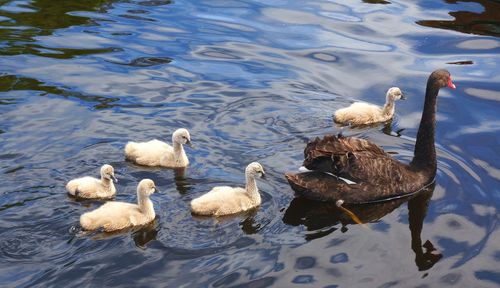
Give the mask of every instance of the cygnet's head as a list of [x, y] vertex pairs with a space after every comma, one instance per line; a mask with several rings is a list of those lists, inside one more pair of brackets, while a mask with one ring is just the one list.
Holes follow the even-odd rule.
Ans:
[[153, 180], [149, 179], [144, 179], [140, 181], [138, 185], [137, 192], [140, 195], [144, 195], [148, 196], [156, 192], [159, 192], [154, 183]]
[[100, 172], [102, 178], [114, 181], [116, 184], [117, 180], [114, 174], [114, 169], [111, 165], [107, 164], [106, 164], [101, 167]]
[[387, 101], [404, 100], [406, 99], [405, 96], [401, 90], [397, 87], [392, 87], [387, 91], [386, 98]]
[[191, 145], [191, 142], [190, 135], [187, 129], [181, 128], [175, 131], [172, 136], [172, 141], [175, 143]]
[[260, 177], [265, 178], [265, 174], [264, 169], [261, 164], [260, 164], [257, 162], [252, 162], [246, 167], [246, 171], [245, 169], [247, 175], [256, 176]]

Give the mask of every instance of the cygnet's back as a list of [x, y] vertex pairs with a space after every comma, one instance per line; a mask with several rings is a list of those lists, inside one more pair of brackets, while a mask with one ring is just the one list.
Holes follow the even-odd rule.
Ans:
[[97, 179], [93, 177], [87, 176], [71, 180], [67, 183], [66, 188], [69, 194], [81, 198], [110, 198], [116, 195], [116, 189], [112, 181], [118, 182], [117, 181], [114, 175], [114, 168], [110, 165], [107, 164], [102, 166], [100, 171], [101, 175], [101, 179]]
[[255, 177], [260, 177], [265, 175], [263, 168], [259, 163], [253, 162], [247, 166], [246, 173], [246, 188], [223, 186], [215, 187], [207, 193], [191, 201], [191, 210], [193, 214], [209, 216], [219, 216], [233, 214], [249, 210], [260, 205], [261, 203], [261, 198], [256, 184]]
[[140, 165], [149, 166], [161, 166], [161, 158], [167, 155], [166, 157], [173, 154], [173, 149], [171, 146], [164, 142], [155, 139], [147, 142], [128, 142], [125, 147], [125, 151], [126, 159], [136, 163]]
[[352, 125], [364, 125], [382, 122], [385, 122], [393, 118], [395, 110], [395, 105], [394, 101], [401, 99], [405, 99], [403, 94], [398, 87], [392, 87], [387, 92], [385, 105], [382, 107], [372, 104], [361, 102], [354, 103], [348, 107], [339, 109], [334, 113], [334, 122], [345, 125], [349, 124]]
[[219, 187], [215, 187], [207, 193], [191, 201], [191, 209], [194, 214], [210, 216], [210, 215], [219, 216], [233, 214], [250, 209], [261, 204], [260, 202], [256, 203], [249, 197], [245, 189], [238, 187], [221, 186]]
[[80, 223], [83, 229], [88, 230], [95, 230], [101, 228], [106, 231], [120, 230], [129, 227], [143, 225], [153, 221], [155, 217], [155, 212], [149, 196], [157, 190], [153, 181], [149, 179], [144, 179], [138, 184], [137, 192], [138, 204], [119, 202], [108, 202], [93, 211], [85, 213], [80, 217]]
[[172, 136], [173, 147], [166, 143], [155, 139], [147, 142], [128, 142], [125, 147], [125, 155], [126, 159], [136, 163], [137, 164], [147, 166], [160, 166], [173, 168], [180, 167], [186, 167], [189, 163], [189, 161], [182, 145], [186, 144], [190, 145], [190, 137], [189, 132], [185, 129], [182, 128], [175, 131]]
[[368, 124], [381, 121], [382, 108], [378, 106], [372, 104], [361, 102], [357, 102], [348, 107], [337, 110], [335, 114], [335, 122], [344, 124], [347, 123], [354, 125], [359, 125]]

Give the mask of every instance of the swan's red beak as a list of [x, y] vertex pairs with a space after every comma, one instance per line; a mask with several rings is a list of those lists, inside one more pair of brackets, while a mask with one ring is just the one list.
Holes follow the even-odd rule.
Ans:
[[451, 74], [449, 77], [448, 84], [447, 84], [449, 88], [454, 89], [456, 89], [456, 87], [454, 83], [452, 81]]

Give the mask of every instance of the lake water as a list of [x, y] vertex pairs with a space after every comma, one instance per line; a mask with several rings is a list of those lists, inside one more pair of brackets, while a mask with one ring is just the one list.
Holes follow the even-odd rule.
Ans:
[[[500, 3], [486, 0], [442, 1], [196, 1], [192, 0], [100, 1], [7, 0], [0, 3], [0, 174], [0, 286], [5, 287], [198, 287], [498, 287], [500, 283], [500, 235], [498, 210], [500, 202], [500, 72]], [[411, 160], [428, 74], [439, 67], [451, 71], [457, 90], [443, 89], [439, 96], [437, 134], [438, 173], [435, 186], [413, 199], [352, 208], [366, 224], [356, 226], [348, 216], [330, 205], [296, 199], [282, 173], [297, 170], [303, 159], [303, 149], [308, 139], [339, 131], [330, 118], [335, 110], [358, 100], [382, 104], [388, 87], [400, 86], [409, 100], [398, 102], [393, 125], [342, 131], [346, 135], [370, 139], [403, 161]], [[143, 178], [152, 178], [162, 193], [151, 196], [158, 216], [148, 227], [118, 233], [82, 235], [78, 232], [79, 215], [103, 204], [99, 201], [77, 201], [67, 196], [64, 186], [69, 179], [85, 175], [98, 176], [101, 164], [113, 164], [118, 179], [116, 200], [134, 202], [136, 185]], [[189, 212], [189, 201], [217, 185], [243, 185], [245, 165], [258, 160], [265, 168], [269, 179], [258, 181], [264, 203], [254, 212], [221, 219], [195, 218]], [[195, 147], [186, 149], [192, 164], [184, 171], [140, 167], [124, 161], [123, 148], [128, 140], [170, 139], [172, 131], [180, 127], [189, 128]]]

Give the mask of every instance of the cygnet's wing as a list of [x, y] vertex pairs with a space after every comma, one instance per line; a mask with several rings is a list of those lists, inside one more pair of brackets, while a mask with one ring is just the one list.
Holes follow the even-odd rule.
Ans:
[[99, 208], [101, 216], [105, 220], [103, 226], [104, 229], [108, 231], [122, 229], [138, 224], [134, 219], [140, 218], [142, 214], [141, 213], [138, 205], [130, 203], [109, 201]]
[[97, 197], [98, 191], [102, 190], [102, 185], [100, 180], [89, 176], [85, 176], [80, 178], [74, 179], [69, 182], [66, 189], [70, 190], [70, 193], [75, 196], [85, 198], [90, 198]]

